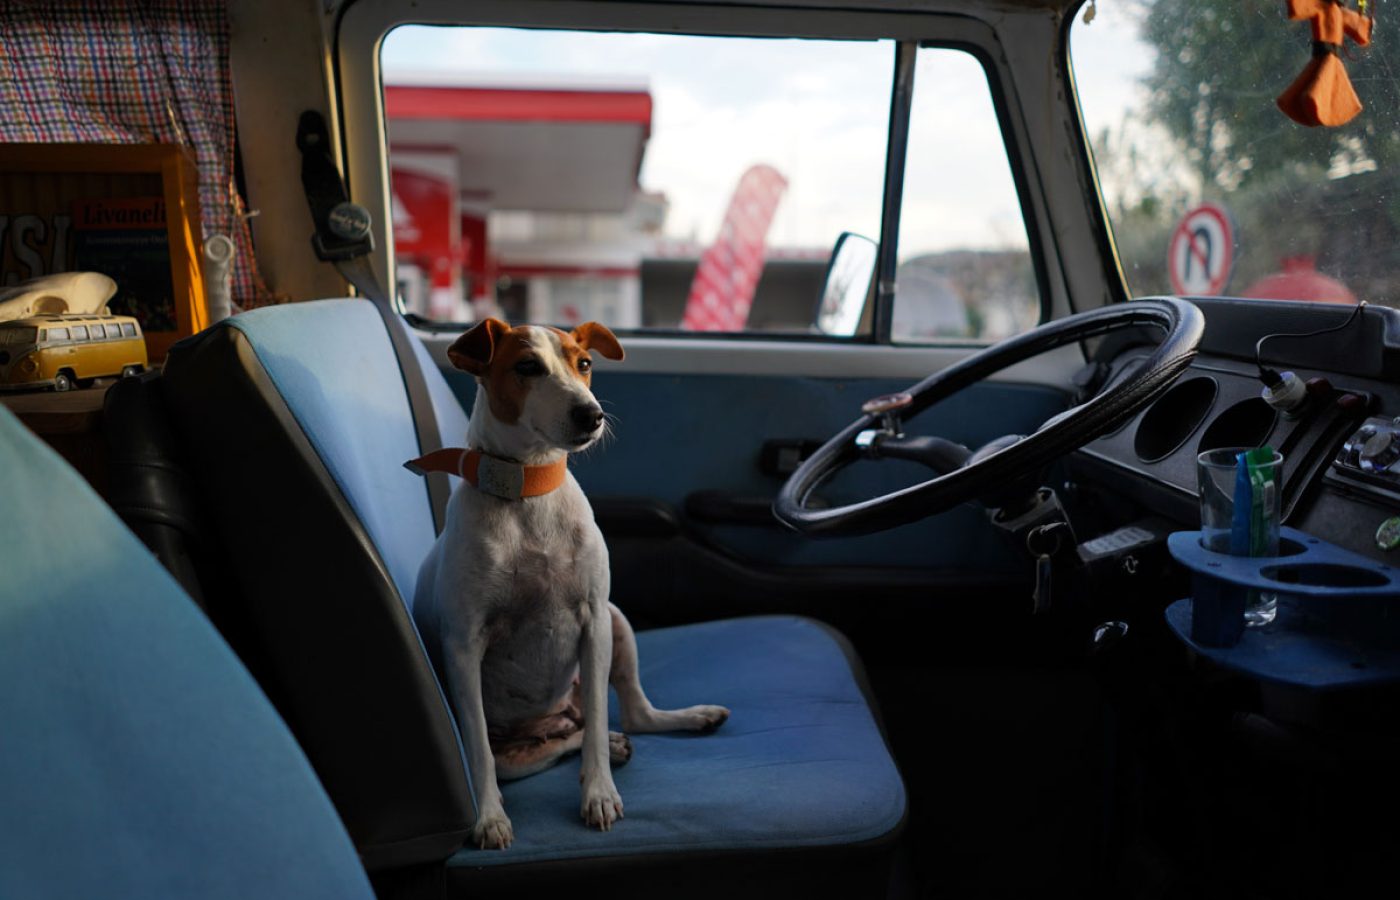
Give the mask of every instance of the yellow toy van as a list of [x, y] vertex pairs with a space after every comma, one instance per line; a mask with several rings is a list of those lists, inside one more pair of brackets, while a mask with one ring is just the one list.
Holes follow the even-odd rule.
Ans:
[[66, 391], [99, 377], [135, 375], [145, 370], [148, 362], [146, 348], [139, 323], [133, 317], [107, 314], [99, 315], [50, 314], [0, 322], [0, 391], [23, 390], [50, 387], [56, 391]]

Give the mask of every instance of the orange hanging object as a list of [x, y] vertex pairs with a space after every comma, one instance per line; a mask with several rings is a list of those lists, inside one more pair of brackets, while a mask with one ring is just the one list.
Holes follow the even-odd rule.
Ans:
[[1344, 6], [1341, 0], [1287, 0], [1288, 18], [1292, 20], [1310, 19], [1313, 37], [1313, 58], [1303, 71], [1277, 99], [1277, 105], [1289, 117], [1306, 126], [1339, 126], [1351, 120], [1361, 111], [1362, 107], [1340, 57], [1343, 39], [1349, 37], [1362, 47], [1370, 43], [1373, 20]]

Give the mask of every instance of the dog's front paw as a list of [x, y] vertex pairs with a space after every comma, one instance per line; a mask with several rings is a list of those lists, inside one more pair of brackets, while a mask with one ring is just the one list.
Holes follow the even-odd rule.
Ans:
[[605, 781], [598, 780], [584, 785], [582, 794], [581, 811], [582, 817], [588, 825], [596, 827], [604, 831], [609, 831], [616, 820], [623, 817], [623, 802], [610, 777]]
[[488, 811], [478, 817], [472, 828], [472, 841], [481, 849], [507, 849], [513, 841], [513, 828], [510, 820], [503, 810]]

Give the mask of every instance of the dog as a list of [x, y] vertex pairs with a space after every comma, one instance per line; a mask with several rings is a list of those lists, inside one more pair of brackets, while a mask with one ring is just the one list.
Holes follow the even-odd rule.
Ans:
[[624, 732], [714, 731], [730, 714], [723, 706], [699, 705], [677, 710], [656, 710], [639, 685], [636, 640], [627, 619], [609, 600], [610, 579], [607, 549], [585, 496], [566, 467], [567, 454], [593, 446], [607, 431], [605, 414], [591, 392], [592, 351], [619, 361], [625, 353], [611, 330], [591, 321], [568, 332], [539, 326], [514, 326], [489, 317], [458, 338], [447, 351], [451, 364], [475, 377], [478, 387], [467, 435], [468, 448], [439, 451], [405, 465], [416, 471], [446, 470], [465, 477], [449, 499], [444, 529], [420, 569], [413, 615], [444, 678], [460, 725], [478, 808], [470, 837], [478, 847], [505, 849], [515, 838], [497, 783], [542, 771], [577, 749], [581, 752], [581, 816], [587, 824], [608, 831], [624, 812], [610, 766], [631, 759], [631, 741], [607, 728], [608, 683], [617, 690]]

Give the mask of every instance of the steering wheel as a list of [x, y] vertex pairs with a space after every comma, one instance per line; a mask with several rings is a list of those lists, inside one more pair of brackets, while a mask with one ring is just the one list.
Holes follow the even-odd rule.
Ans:
[[[1204, 329], [1204, 317], [1193, 304], [1174, 298], [1153, 298], [1117, 304], [1061, 318], [990, 347], [921, 381], [906, 393], [877, 399], [863, 406], [864, 416], [825, 442], [791, 476], [774, 501], [773, 512], [780, 521], [810, 536], [858, 535], [892, 528], [948, 510], [961, 503], [994, 494], [998, 489], [1117, 428], [1171, 384], [1193, 359]], [[1095, 397], [1048, 420], [1033, 435], [1001, 438], [974, 452], [941, 438], [903, 438], [895, 414], [912, 416], [959, 391], [1021, 361], [1056, 348], [1123, 329], [1144, 327], [1159, 331], [1163, 336], [1151, 354]], [[839, 507], [811, 508], [806, 503], [814, 488], [856, 459], [882, 456], [916, 459], [942, 472], [937, 477], [891, 493]]]

